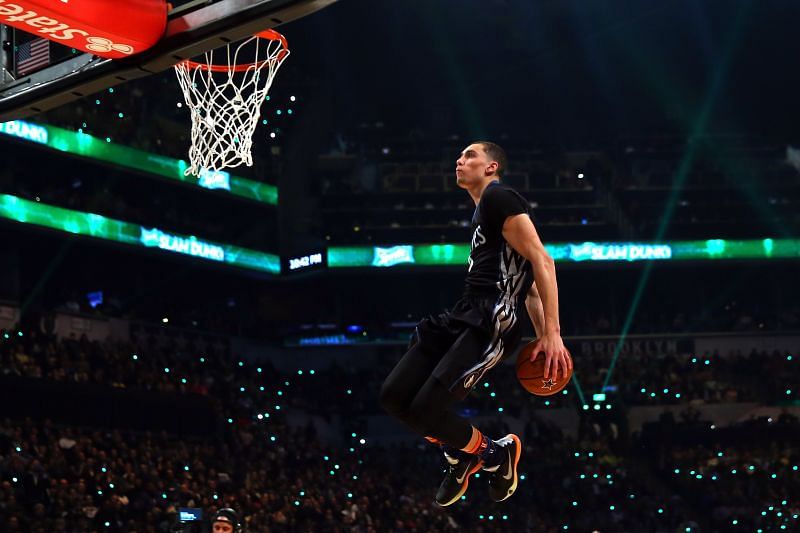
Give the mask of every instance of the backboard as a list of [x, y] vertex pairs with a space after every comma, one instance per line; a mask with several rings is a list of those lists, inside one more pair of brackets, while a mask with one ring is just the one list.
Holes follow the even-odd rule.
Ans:
[[54, 62], [44, 68], [20, 75], [13, 67], [13, 47], [31, 37], [8, 26], [0, 26], [0, 39], [4, 43], [0, 66], [0, 122], [22, 118], [45, 111], [119, 84], [166, 70], [181, 61], [310, 14], [332, 4], [337, 0], [173, 0], [164, 36], [156, 45], [142, 53], [122, 59], [105, 59], [88, 53], [60, 52], [54, 51]]

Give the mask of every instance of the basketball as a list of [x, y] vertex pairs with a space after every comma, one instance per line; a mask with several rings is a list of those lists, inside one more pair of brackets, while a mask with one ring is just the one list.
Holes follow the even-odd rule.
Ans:
[[[533, 362], [529, 361], [536, 342], [530, 342], [520, 350], [516, 362], [516, 374], [519, 381], [523, 387], [532, 394], [539, 396], [551, 396], [560, 392], [567, 386], [574, 372], [570, 369], [565, 379], [562, 374], [561, 368], [559, 367], [558, 381], [554, 380], [552, 376], [548, 379], [544, 379], [545, 358], [543, 354]], [[568, 353], [567, 357], [571, 362], [571, 358]]]

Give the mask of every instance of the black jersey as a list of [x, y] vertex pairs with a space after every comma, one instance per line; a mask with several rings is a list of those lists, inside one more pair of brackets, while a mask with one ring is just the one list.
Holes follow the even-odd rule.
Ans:
[[468, 275], [466, 279], [466, 294], [495, 295], [505, 300], [515, 300], [525, 295], [532, 282], [532, 272], [530, 263], [507, 243], [502, 234], [503, 224], [508, 217], [524, 213], [529, 214], [527, 201], [518, 193], [511, 188], [494, 180], [484, 190], [472, 218], [472, 236]]

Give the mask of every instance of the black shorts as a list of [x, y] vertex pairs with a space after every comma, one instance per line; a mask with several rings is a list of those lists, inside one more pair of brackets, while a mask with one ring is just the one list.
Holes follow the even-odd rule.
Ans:
[[423, 319], [417, 326], [411, 344], [419, 343], [423, 352], [439, 359], [432, 374], [438, 379], [456, 396], [463, 400], [489, 370], [511, 355], [516, 349], [521, 339], [517, 301], [497, 298], [463, 297], [450, 311]]

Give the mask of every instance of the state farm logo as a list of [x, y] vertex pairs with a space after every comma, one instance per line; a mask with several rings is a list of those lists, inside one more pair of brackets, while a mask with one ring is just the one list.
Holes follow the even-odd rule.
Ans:
[[86, 48], [92, 51], [102, 53], [106, 53], [114, 50], [129, 55], [133, 53], [134, 49], [132, 46], [123, 44], [116, 44], [106, 38], [89, 36], [87, 39], [87, 44]]
[[[63, 41], [67, 44], [93, 52], [102, 53], [116, 52], [126, 55], [132, 55], [135, 51], [133, 46], [126, 44], [117, 44], [104, 37], [91, 36], [87, 31], [75, 28], [48, 16], [43, 15], [14, 3], [10, 3], [6, 0], [0, 0], [0, 22], [6, 23], [27, 31], [44, 35], [48, 39], [59, 41]], [[86, 39], [86, 43], [83, 47], [73, 42], [66, 42], [75, 40], [82, 36]]]

